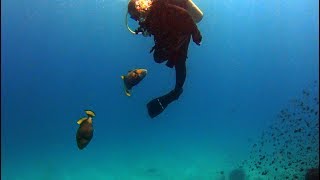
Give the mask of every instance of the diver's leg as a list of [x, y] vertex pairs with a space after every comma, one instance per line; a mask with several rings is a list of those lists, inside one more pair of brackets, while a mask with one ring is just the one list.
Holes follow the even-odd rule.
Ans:
[[147, 105], [148, 112], [150, 117], [153, 118], [160, 114], [167, 106], [175, 100], [177, 100], [182, 93], [183, 91], [183, 85], [185, 81], [186, 75], [186, 65], [185, 61], [181, 61], [175, 66], [176, 74], [176, 82], [175, 89], [171, 91], [165, 95], [157, 98], [150, 101]]
[[160, 96], [160, 101], [166, 106], [171, 103], [175, 100], [177, 100], [182, 93], [183, 91], [183, 87], [186, 77], [186, 63], [185, 59], [180, 59], [176, 65], [175, 67], [176, 75], [176, 82], [175, 89], [171, 91], [167, 94], [161, 97]]
[[176, 81], [175, 90], [178, 91], [179, 91], [184, 88], [183, 87], [186, 77], [186, 61], [184, 60], [180, 60], [179, 62], [178, 60], [178, 65], [177, 63], [175, 67], [176, 75]]
[[162, 112], [163, 112], [166, 107], [175, 100], [177, 100], [182, 93], [183, 91], [183, 87], [186, 77], [186, 62], [188, 47], [190, 40], [190, 36], [185, 43], [180, 47], [181, 52], [182, 52], [178, 58], [177, 63], [175, 66], [176, 76], [176, 82], [175, 89], [171, 91], [165, 95], [152, 100], [147, 104], [148, 113], [151, 118], [153, 118], [157, 116]]
[[189, 45], [190, 41], [190, 35], [182, 45], [180, 48], [182, 54], [180, 56], [178, 60], [176, 66], [175, 64], [176, 76], [176, 81], [175, 90], [179, 92], [180, 91], [182, 91], [183, 87], [186, 77], [186, 62], [188, 50]]

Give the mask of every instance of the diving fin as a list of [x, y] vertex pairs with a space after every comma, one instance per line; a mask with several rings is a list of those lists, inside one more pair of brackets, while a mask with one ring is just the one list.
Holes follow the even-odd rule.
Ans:
[[169, 104], [178, 99], [181, 94], [182, 94], [183, 90], [182, 88], [178, 88], [176, 89], [171, 91], [167, 94], [158, 98], [151, 100], [147, 105], [148, 113], [151, 118], [153, 118], [157, 116], [163, 112]]
[[87, 120], [87, 117], [83, 117], [85, 118], [82, 118], [77, 121], [78, 122], [76, 123], [80, 125], [83, 121]]
[[164, 107], [163, 105], [165, 104], [162, 104], [159, 98], [158, 98], [151, 100], [147, 105], [148, 113], [151, 118], [153, 118], [157, 116], [162, 113], [167, 106], [167, 103]]

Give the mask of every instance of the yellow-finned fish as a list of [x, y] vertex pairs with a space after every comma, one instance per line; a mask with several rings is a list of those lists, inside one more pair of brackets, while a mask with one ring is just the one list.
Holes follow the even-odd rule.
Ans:
[[144, 79], [147, 73], [147, 70], [145, 69], [135, 69], [127, 72], [129, 73], [126, 75], [122, 75], [121, 78], [123, 79], [125, 92], [127, 96], [131, 96], [131, 92], [129, 91], [133, 88], [132, 87], [137, 85], [143, 79]]
[[87, 146], [91, 140], [93, 136], [93, 131], [94, 131], [92, 122], [93, 118], [94, 116], [95, 118], [95, 114], [94, 112], [90, 110], [86, 110], [85, 112], [87, 115], [87, 117], [84, 117], [78, 120], [77, 123], [78, 124], [80, 125], [77, 131], [76, 138], [78, 148], [81, 150]]

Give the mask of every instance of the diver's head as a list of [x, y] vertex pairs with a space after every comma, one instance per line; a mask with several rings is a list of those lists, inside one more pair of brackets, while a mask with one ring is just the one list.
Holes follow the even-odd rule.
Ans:
[[131, 18], [135, 20], [136, 21], [140, 21], [140, 22], [144, 21], [145, 18], [147, 14], [148, 13], [152, 3], [152, 0], [130, 0], [128, 4], [128, 13], [130, 14]]

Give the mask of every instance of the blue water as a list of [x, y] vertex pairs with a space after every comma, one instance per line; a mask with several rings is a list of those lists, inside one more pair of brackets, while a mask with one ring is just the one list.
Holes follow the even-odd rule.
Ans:
[[[165, 111], [155, 119], [150, 119], [147, 114], [146, 103], [152, 99], [168, 92], [174, 87], [175, 79], [174, 70], [154, 62], [149, 51], [153, 44], [153, 39], [140, 36], [134, 36], [127, 31], [124, 22], [127, 0], [1, 0], [1, 9], [1, 179], [6, 180], [169, 180], [194, 180], [231, 179], [228, 175], [243, 159], [250, 159], [249, 154], [252, 145], [276, 118], [278, 113], [289, 105], [291, 99], [302, 98], [302, 89], [311, 89], [318, 100], [318, 86], [313, 86], [314, 81], [318, 82], [319, 66], [319, 0], [223, 0], [193, 0], [204, 13], [204, 18], [198, 25], [203, 37], [201, 46], [190, 43], [187, 65], [187, 77], [183, 93], [179, 100], [169, 105]], [[95, 111], [94, 126], [95, 130], [93, 139], [87, 147], [81, 151], [76, 146], [75, 136], [78, 126], [75, 122], [85, 115], [86, 108]], [[134, 87], [132, 97], [125, 96], [120, 76], [132, 69], [141, 67], [148, 69], [148, 75], [138, 86]], [[273, 178], [280, 175], [270, 173], [265, 176], [260, 175], [258, 171], [250, 172], [244, 167], [248, 179], [263, 178]], [[315, 149], [312, 153], [319, 153], [319, 149]], [[129, 25], [136, 26], [130, 20]]]

